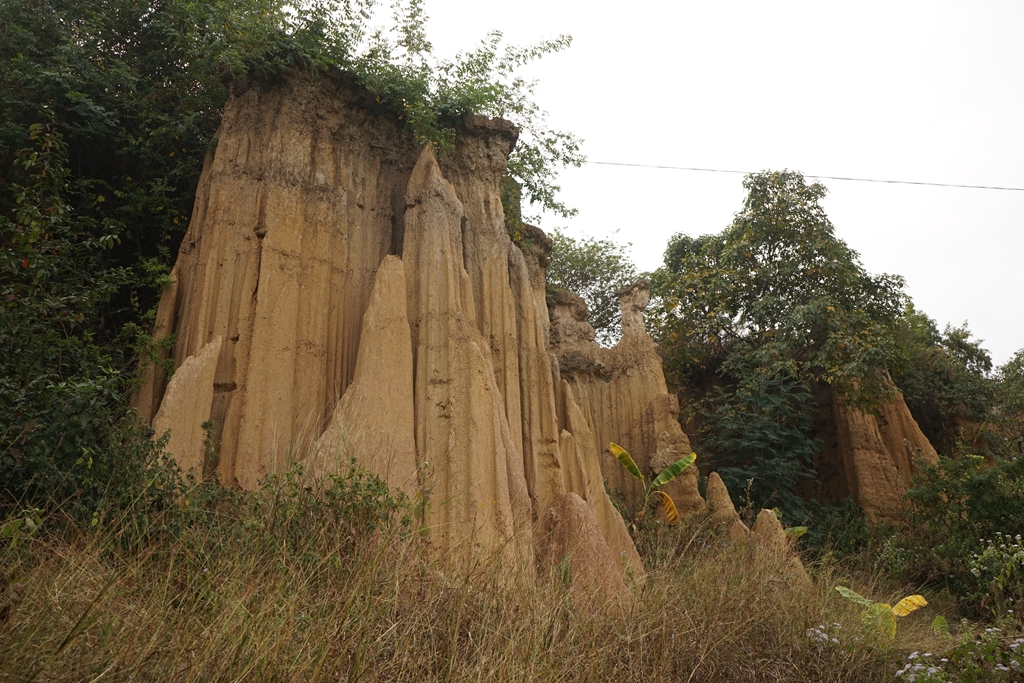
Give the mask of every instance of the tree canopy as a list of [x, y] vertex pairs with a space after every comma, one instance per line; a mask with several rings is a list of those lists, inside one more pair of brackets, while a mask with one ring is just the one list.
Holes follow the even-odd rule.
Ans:
[[811, 457], [818, 447], [810, 426], [817, 383], [837, 384], [867, 406], [887, 391], [882, 374], [896, 356], [895, 324], [906, 304], [901, 277], [869, 275], [860, 264], [856, 253], [840, 240], [819, 202], [827, 190], [819, 183], [808, 184], [800, 174], [786, 171], [751, 174], [743, 182], [748, 196], [731, 225], [723, 233], [693, 237], [680, 234], [671, 239], [665, 254], [665, 265], [653, 275], [652, 290], [657, 300], [651, 326], [666, 356], [666, 369], [687, 394], [702, 446], [711, 453], [705, 462], [720, 474], [733, 493], [750, 489], [755, 502], [800, 509], [799, 482], [811, 476]]
[[547, 270], [547, 282], [549, 287], [565, 289], [582, 297], [586, 303], [589, 311], [589, 322], [594, 327], [597, 341], [603, 345], [610, 346], [616, 342], [621, 334], [621, 313], [616, 292], [635, 282], [638, 276], [634, 265], [626, 252], [628, 246], [609, 240], [586, 237], [575, 239], [556, 229], [550, 235], [553, 244], [550, 254], [550, 264]]

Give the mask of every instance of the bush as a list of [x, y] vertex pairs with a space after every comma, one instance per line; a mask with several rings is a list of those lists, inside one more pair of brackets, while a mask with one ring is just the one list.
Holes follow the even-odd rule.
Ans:
[[807, 532], [802, 538], [802, 543], [812, 557], [819, 558], [829, 555], [839, 558], [854, 556], [865, 551], [871, 546], [876, 530], [863, 512], [850, 497], [837, 503], [826, 505], [814, 500], [807, 502]]
[[972, 574], [991, 590], [986, 597], [992, 599], [988, 603], [997, 617], [1014, 614], [1016, 605], [1024, 604], [1024, 544], [1021, 533], [1011, 536], [996, 532], [994, 539], [986, 539], [984, 549], [981, 554], [975, 554], [969, 563]]
[[905, 523], [891, 540], [891, 555], [901, 559], [888, 564], [908, 581], [924, 581], [946, 589], [959, 599], [962, 612], [972, 616], [994, 616], [995, 597], [988, 577], [979, 576], [974, 570], [975, 557], [984, 554], [988, 541], [1024, 532], [1024, 461], [1017, 459], [999, 459], [990, 467], [982, 456], [963, 454], [956, 458], [941, 457], [935, 466], [918, 461], [919, 471], [907, 496], [910, 507]]
[[1024, 638], [1005, 636], [1000, 628], [990, 627], [977, 634], [964, 623], [959, 639], [947, 652], [937, 653], [916, 651], [909, 654], [905, 666], [896, 672], [897, 678], [908, 683], [956, 683], [1005, 682], [1020, 681], [1024, 670]]

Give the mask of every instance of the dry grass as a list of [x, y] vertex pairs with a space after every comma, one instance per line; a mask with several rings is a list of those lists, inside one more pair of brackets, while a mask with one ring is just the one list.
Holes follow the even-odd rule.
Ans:
[[[783, 567], [756, 560], [751, 549], [722, 543], [696, 523], [652, 541], [647, 581], [636, 589], [634, 609], [628, 614], [596, 613], [574, 603], [557, 578], [503, 587], [492, 578], [503, 573], [486, 564], [450, 573], [424, 557], [417, 537], [395, 523], [364, 534], [364, 523], [297, 495], [274, 498], [266, 496], [204, 503], [207, 509], [171, 533], [134, 535], [127, 529], [42, 535], [0, 552], [0, 571], [25, 585], [25, 599], [0, 626], [0, 681], [68, 681], [346, 681], [459, 680], [516, 681], [891, 681], [907, 650], [928, 648], [927, 615], [902, 620], [896, 643], [886, 649], [864, 636], [857, 609], [833, 592], [837, 577], [827, 568], [815, 569], [816, 588], [809, 593], [791, 586]], [[840, 622], [842, 643], [821, 649], [807, 638], [807, 628]], [[877, 596], [877, 587], [856, 585], [857, 590]]]

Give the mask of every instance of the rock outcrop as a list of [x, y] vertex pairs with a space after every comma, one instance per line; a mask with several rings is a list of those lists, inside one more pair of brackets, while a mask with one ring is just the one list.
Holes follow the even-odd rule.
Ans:
[[[678, 420], [679, 402], [667, 389], [660, 358], [642, 323], [650, 288], [642, 282], [621, 290], [622, 337], [612, 349], [598, 346], [582, 299], [564, 291], [548, 295], [544, 271], [550, 242], [539, 229], [524, 226], [525, 242], [513, 245], [506, 230], [499, 185], [518, 132], [509, 122], [475, 117], [462, 123], [454, 149], [440, 156], [418, 145], [391, 113], [342, 74], [316, 77], [288, 71], [279, 82], [239, 81], [232, 85], [215, 149], [206, 158], [191, 222], [157, 313], [157, 338], [174, 334], [172, 378], [157, 363], [147, 367], [133, 405], [159, 435], [170, 431], [167, 450], [187, 469], [248, 489], [300, 461], [313, 482], [346, 472], [352, 461], [420, 501], [430, 549], [453, 566], [489, 557], [505, 572], [525, 577], [550, 571], [602, 604], [629, 607], [629, 581], [643, 578], [643, 565], [609, 490], [628, 508], [642, 500], [642, 488], [607, 450], [610, 441], [623, 445], [648, 477], [692, 451]], [[876, 517], [897, 509], [915, 457], [936, 458], [899, 395], [876, 415], [863, 414], [838, 398], [831, 401], [818, 465], [825, 497], [851, 496]], [[736, 542], [754, 542], [763, 556], [785, 554], [795, 581], [807, 579], [774, 516], [760, 518], [751, 532], [740, 519], [720, 478], [712, 472], [707, 491], [710, 519]], [[684, 516], [704, 508], [693, 466], [666, 487]], [[207, 441], [206, 422], [212, 421], [218, 438]]]
[[[550, 241], [537, 229], [525, 227], [526, 243], [516, 246], [506, 232], [499, 187], [517, 132], [508, 122], [474, 117], [462, 124], [454, 150], [440, 156], [418, 146], [396, 118], [340, 74], [317, 77], [287, 72], [280, 83], [233, 83], [215, 150], [207, 158], [189, 228], [158, 312], [158, 334], [175, 334], [173, 361], [177, 371], [169, 384], [154, 365], [134, 403], [141, 416], [171, 430], [172, 451], [184, 466], [196, 467], [196, 429], [212, 417], [219, 435], [215, 475], [224, 483], [253, 489], [265, 477], [301, 461], [314, 481], [346, 470], [352, 460], [406, 493], [420, 495], [431, 549], [452, 565], [483, 556], [495, 557], [503, 571], [523, 575], [571, 564], [573, 580], [621, 603], [629, 580], [643, 578], [643, 566], [623, 521], [605, 491], [606, 477], [620, 488], [629, 484], [602, 454], [613, 439], [632, 449], [644, 467], [657, 468], [689, 452], [689, 444], [675, 419], [677, 404], [667, 392], [659, 358], [641, 323], [648, 290], [642, 284], [623, 293], [623, 338], [614, 349], [598, 348], [583, 319], [575, 332], [565, 329], [558, 307], [548, 310], [544, 273]], [[695, 469], [677, 483], [676, 497], [684, 509], [699, 506]]]
[[901, 394], [893, 387], [890, 399], [879, 406], [874, 415], [850, 405], [839, 392], [829, 390], [820, 437], [823, 443], [822, 451], [815, 457], [815, 465], [819, 475], [819, 497], [836, 500], [851, 497], [873, 519], [898, 515], [903, 509], [902, 499], [912, 478], [915, 460], [921, 458], [930, 463], [938, 462], [936, 452], [913, 418]]
[[557, 581], [568, 584], [576, 604], [586, 606], [595, 611], [610, 607], [617, 612], [628, 611], [634, 601], [621, 570], [621, 561], [605, 542], [600, 525], [591, 513], [589, 504], [577, 494], [570, 492], [562, 495], [545, 514], [540, 551], [541, 563], [548, 567]]
[[762, 509], [758, 515], [750, 531], [750, 536], [754, 541], [759, 560], [779, 569], [784, 578], [792, 585], [806, 592], [812, 588], [813, 584], [801, 560], [792, 548], [792, 544], [776, 514], [772, 510]]
[[[690, 453], [691, 447], [677, 420], [679, 410], [676, 397], [668, 392], [660, 358], [650, 337], [644, 330], [642, 312], [649, 300], [649, 284], [641, 282], [619, 292], [623, 324], [622, 337], [613, 348], [602, 348], [594, 340], [594, 330], [587, 321], [587, 310], [582, 298], [568, 292], [557, 292], [553, 297], [551, 308], [552, 346], [558, 362], [558, 369], [565, 382], [562, 405], [577, 403], [587, 423], [594, 426], [595, 442], [601, 450], [601, 474], [613, 495], [619, 495], [627, 505], [635, 505], [643, 496], [642, 484], [628, 474], [606, 448], [613, 441], [627, 450], [645, 475], [653, 477], [665, 466]], [[704, 503], [697, 490], [697, 467], [690, 467], [666, 487], [682, 514], [700, 509]], [[568, 418], [563, 414], [563, 425]]]
[[707, 503], [712, 528], [736, 543], [746, 540], [749, 535], [749, 530], [740, 518], [731, 499], [727, 488], [717, 472], [712, 472], [709, 476], [706, 489]]
[[169, 436], [165, 451], [175, 459], [184, 473], [195, 472], [202, 476], [205, 463], [207, 430], [204, 426], [209, 420], [214, 391], [214, 377], [223, 338], [218, 336], [203, 347], [196, 355], [188, 357], [175, 372], [168, 382], [158, 411], [151, 421], [155, 435], [159, 437], [168, 432]]
[[367, 311], [363, 317], [362, 330], [353, 381], [336, 406], [330, 424], [318, 440], [315, 450], [308, 459], [307, 470], [314, 479], [321, 480], [328, 475], [345, 473], [352, 459], [394, 488], [412, 496], [418, 487], [418, 465], [414, 428], [413, 358], [407, 309], [407, 290], [403, 264], [397, 256], [386, 256], [377, 272]]

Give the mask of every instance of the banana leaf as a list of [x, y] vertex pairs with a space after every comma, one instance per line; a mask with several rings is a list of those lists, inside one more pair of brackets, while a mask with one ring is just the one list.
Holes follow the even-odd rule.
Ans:
[[632, 476], [643, 482], [643, 476], [638, 467], [626, 450], [612, 442], [609, 447], [610, 452], [617, 458]]
[[667, 520], [669, 525], [674, 525], [678, 522], [679, 516], [678, 511], [671, 496], [665, 492], [658, 489], [655, 493], [660, 494], [665, 511]]
[[696, 458], [696, 453], [692, 453], [678, 460], [662, 470], [652, 484], [652, 487], [657, 487], [666, 484], [675, 478], [694, 462]]
[[841, 594], [845, 598], [863, 606], [869, 608], [873, 607], [875, 603], [869, 600], [852, 590], [842, 586], [836, 586], [835, 590]]
[[893, 613], [897, 616], [902, 617], [906, 616], [919, 608], [928, 604], [925, 598], [920, 595], [911, 595], [900, 600], [892, 609]]

